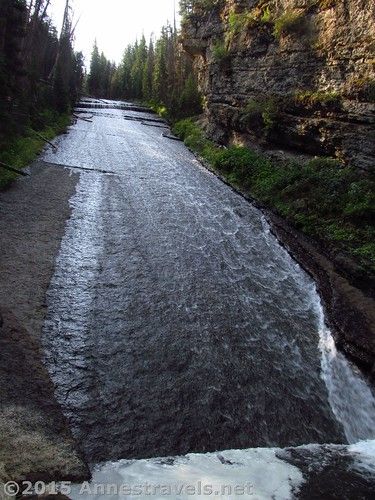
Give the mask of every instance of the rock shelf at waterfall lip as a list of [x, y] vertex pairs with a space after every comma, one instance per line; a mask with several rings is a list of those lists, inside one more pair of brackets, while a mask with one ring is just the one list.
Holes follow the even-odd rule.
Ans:
[[285, 449], [271, 448], [262, 448], [243, 450], [227, 450], [220, 452], [205, 454], [191, 454], [184, 456], [158, 458], [142, 460], [124, 460], [97, 465], [92, 469], [93, 476], [91, 481], [72, 486], [71, 496], [73, 500], [81, 499], [86, 500], [102, 498], [122, 498], [133, 493], [140, 498], [161, 498], [166, 497], [186, 499], [192, 496], [206, 497], [223, 495], [227, 498], [254, 498], [265, 500], [283, 500], [295, 498], [331, 498], [331, 494], [338, 498], [346, 499], [359, 498], [371, 498], [375, 483], [375, 441], [363, 441], [351, 446], [337, 445], [318, 445], [314, 444]]

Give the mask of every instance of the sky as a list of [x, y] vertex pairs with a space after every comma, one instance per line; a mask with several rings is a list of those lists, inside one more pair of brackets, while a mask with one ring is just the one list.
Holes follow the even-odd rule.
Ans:
[[[132, 43], [144, 33], [147, 40], [153, 32], [157, 36], [161, 28], [168, 20], [173, 24], [174, 8], [176, 3], [176, 14], [178, 18], [178, 0], [71, 0], [75, 20], [79, 19], [75, 34], [74, 49], [84, 53], [86, 66], [89, 66], [93, 43], [96, 37], [99, 49], [104, 52], [107, 58], [119, 64], [126, 45]], [[65, 0], [51, 0], [51, 6], [49, 10], [49, 15], [60, 32], [63, 15]]]

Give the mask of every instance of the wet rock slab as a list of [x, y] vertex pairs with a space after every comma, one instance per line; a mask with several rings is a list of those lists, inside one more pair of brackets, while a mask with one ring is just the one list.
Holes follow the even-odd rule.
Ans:
[[54, 386], [43, 364], [43, 355], [39, 341], [45, 310], [45, 295], [54, 267], [54, 260], [64, 229], [65, 221], [70, 215], [68, 200], [74, 191], [78, 176], [62, 169], [47, 167], [36, 162], [30, 169], [31, 176], [14, 183], [8, 190], [0, 193], [0, 318], [0, 481], [30, 479], [54, 480], [59, 479], [82, 479], [89, 476], [88, 470], [77, 452], [67, 423], [54, 396]]

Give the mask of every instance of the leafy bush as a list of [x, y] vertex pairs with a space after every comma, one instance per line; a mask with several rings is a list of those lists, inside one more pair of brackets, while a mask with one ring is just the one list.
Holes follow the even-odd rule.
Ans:
[[254, 163], [256, 159], [256, 154], [245, 147], [232, 146], [226, 149], [222, 149], [218, 151], [212, 163], [218, 170], [224, 173], [232, 175], [232, 182], [237, 184], [239, 183], [246, 186], [250, 185], [250, 180]]
[[353, 253], [359, 257], [363, 258], [370, 262], [375, 262], [375, 243], [371, 242], [360, 246], [360, 247], [354, 250]]
[[250, 127], [260, 121], [262, 122], [262, 127], [268, 130], [272, 129], [276, 123], [279, 111], [279, 107], [276, 99], [272, 96], [261, 96], [259, 97], [250, 99], [245, 108], [240, 119], [242, 123], [243, 123]]
[[183, 140], [190, 135], [198, 132], [202, 134], [203, 134], [193, 118], [186, 118], [175, 123], [172, 130], [174, 134]]
[[304, 15], [302, 11], [298, 10], [289, 10], [275, 20], [274, 25], [274, 36], [279, 40], [283, 34], [290, 34], [300, 30], [303, 25], [304, 19]]
[[[2, 147], [0, 155], [0, 161], [20, 170], [31, 163], [44, 147], [45, 143], [35, 132], [36, 129], [28, 128], [24, 136], [15, 138]], [[65, 114], [61, 115], [51, 111], [47, 110], [40, 113], [38, 117], [40, 123], [44, 123], [44, 128], [38, 127], [37, 129], [43, 137], [49, 140], [58, 134], [63, 132], [70, 122], [70, 116]], [[0, 168], [0, 190], [8, 185], [12, 180], [16, 179], [18, 174]]]
[[356, 220], [367, 220], [369, 221], [375, 218], [375, 182], [368, 179], [360, 179], [362, 180], [357, 180], [351, 183], [348, 188], [346, 204], [343, 211], [344, 215]]
[[225, 61], [229, 59], [230, 56], [229, 51], [224, 42], [220, 41], [216, 41], [218, 42], [215, 42], [212, 48], [212, 51], [215, 61], [220, 63]]
[[200, 153], [211, 143], [205, 136], [205, 135], [201, 129], [197, 124], [194, 119], [190, 118], [178, 121], [174, 126], [172, 130], [175, 135], [183, 140], [186, 146]]

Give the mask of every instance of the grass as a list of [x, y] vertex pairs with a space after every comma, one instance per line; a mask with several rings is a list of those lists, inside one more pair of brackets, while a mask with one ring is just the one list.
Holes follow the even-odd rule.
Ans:
[[273, 33], [276, 39], [280, 39], [282, 35], [291, 34], [299, 31], [302, 27], [304, 23], [304, 15], [302, 11], [298, 10], [288, 10], [274, 21], [274, 29]]
[[316, 158], [301, 165], [291, 162], [282, 165], [274, 163], [268, 158], [247, 148], [234, 146], [223, 149], [206, 138], [202, 130], [194, 119], [186, 119], [176, 123], [173, 130], [176, 135], [183, 139], [186, 145], [197, 152], [233, 185], [248, 193], [280, 214], [305, 233], [321, 240], [336, 248], [348, 253], [366, 270], [375, 271], [375, 225], [375, 176], [364, 177], [354, 168], [343, 166], [337, 160], [330, 158]]
[[[40, 113], [33, 128], [29, 127], [25, 130], [25, 135], [12, 138], [7, 140], [3, 145], [0, 152], [0, 161], [18, 169], [22, 169], [32, 162], [44, 147], [45, 143], [40, 137], [36, 135], [36, 131], [44, 137], [49, 140], [53, 139], [57, 135], [63, 132], [70, 123], [70, 114], [59, 115], [50, 111], [45, 111]], [[0, 168], [0, 189], [4, 188], [17, 178], [18, 174]], [[35, 126], [39, 123], [43, 127]]]
[[303, 91], [299, 91], [295, 93], [294, 97], [295, 101], [304, 105], [309, 106], [319, 104], [326, 105], [335, 104], [339, 104], [341, 97], [339, 93], [335, 91], [319, 91], [305, 90]]
[[221, 41], [216, 41], [212, 47], [212, 50], [213, 56], [216, 62], [221, 63], [226, 61], [229, 59], [230, 55], [229, 51], [225, 43]]

